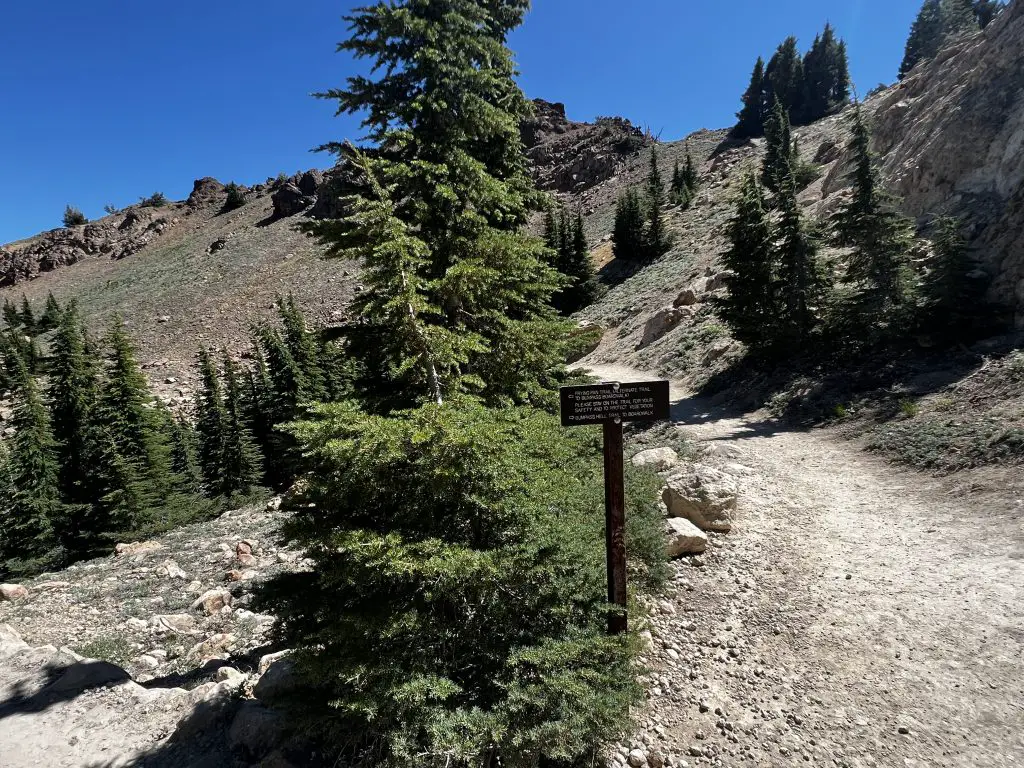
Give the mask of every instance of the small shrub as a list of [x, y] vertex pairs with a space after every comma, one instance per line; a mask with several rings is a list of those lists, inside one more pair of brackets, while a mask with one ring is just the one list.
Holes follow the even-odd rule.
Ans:
[[905, 417], [910, 418], [917, 416], [920, 410], [919, 405], [915, 402], [909, 399], [902, 399], [899, 404], [900, 413]]
[[97, 638], [86, 643], [77, 649], [78, 654], [86, 658], [106, 661], [124, 667], [130, 662], [134, 650], [126, 637], [111, 635]]
[[147, 197], [140, 197], [140, 205], [143, 207], [164, 207], [169, 202], [163, 193], [158, 191]]
[[233, 181], [226, 185], [226, 199], [223, 207], [223, 211], [227, 212], [244, 206], [246, 202], [246, 198], [244, 190]]
[[933, 408], [937, 411], [942, 412], [946, 412], [954, 410], [956, 404], [954, 399], [949, 397], [937, 398], [933, 403]]
[[836, 419], [846, 419], [849, 415], [849, 411], [847, 407], [842, 404], [838, 404], [834, 406], [833, 412]]
[[811, 162], [799, 160], [794, 171], [794, 176], [798, 190], [803, 190], [819, 178], [822, 174], [822, 167]]
[[65, 227], [69, 227], [81, 225], [88, 223], [88, 219], [82, 211], [68, 204], [63, 215], [63, 224]]
[[119, 209], [115, 206], [109, 203], [104, 206], [103, 210], [109, 215], [114, 215], [119, 213]]

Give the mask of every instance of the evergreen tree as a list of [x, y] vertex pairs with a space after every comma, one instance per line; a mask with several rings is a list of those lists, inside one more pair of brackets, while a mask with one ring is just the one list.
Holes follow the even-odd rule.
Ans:
[[803, 111], [801, 117], [802, 122], [813, 122], [829, 114], [847, 104], [849, 100], [850, 81], [845, 43], [836, 38], [834, 29], [827, 23], [823, 33], [816, 37], [811, 49], [805, 56], [803, 65], [805, 89]]
[[99, 387], [98, 381], [99, 361], [87, 350], [85, 330], [79, 317], [76, 304], [72, 301], [61, 314], [52, 349], [53, 364], [51, 369], [49, 394], [51, 420], [58, 447], [56, 453], [59, 465], [59, 485], [62, 498], [70, 504], [92, 504], [98, 500], [95, 478], [98, 445], [95, 421]]
[[656, 260], [671, 248], [669, 235], [666, 229], [662, 212], [666, 199], [665, 187], [660, 174], [656, 149], [652, 149], [650, 165], [646, 188], [647, 225], [645, 235], [645, 258], [650, 261]]
[[775, 294], [773, 260], [773, 234], [771, 222], [764, 204], [763, 193], [755, 175], [749, 174], [744, 180], [735, 215], [729, 226], [730, 247], [722, 259], [728, 272], [726, 297], [718, 302], [719, 314], [732, 330], [734, 336], [756, 353], [762, 352], [773, 343], [772, 330], [777, 322], [778, 310]]
[[303, 314], [295, 302], [293, 296], [289, 295], [286, 299], [278, 299], [277, 306], [283, 329], [283, 338], [295, 363], [302, 375], [302, 388], [298, 399], [302, 401], [314, 401], [323, 400], [326, 396], [324, 378], [319, 359], [320, 348], [315, 335], [309, 329]]
[[794, 146], [789, 119], [781, 102], [774, 100], [771, 113], [765, 127], [766, 153], [763, 165], [761, 178], [765, 187], [773, 192], [779, 192], [787, 175], [794, 171]]
[[683, 174], [683, 181], [691, 198], [694, 196], [699, 186], [699, 176], [694, 164], [691, 151], [687, 148], [685, 168]]
[[790, 121], [799, 120], [803, 113], [805, 90], [803, 62], [798, 50], [797, 39], [791, 36], [781, 44], [767, 66], [765, 73], [766, 91], [766, 104], [771, 104], [773, 99], [780, 102]]
[[[275, 424], [273, 420], [273, 387], [264, 355], [258, 336], [253, 341], [253, 365], [245, 371], [244, 394], [245, 423], [255, 443], [264, 459], [264, 467], [263, 484], [273, 485], [270, 479], [271, 474], [270, 467], [273, 461], [273, 452], [276, 446], [274, 431]], [[328, 359], [322, 353], [322, 359]]]
[[941, 0], [925, 0], [912, 26], [899, 72], [899, 79], [904, 78], [920, 61], [931, 59], [938, 53], [943, 41], [943, 16], [941, 4]]
[[617, 200], [612, 236], [614, 258], [629, 262], [639, 261], [645, 257], [646, 249], [645, 226], [643, 205], [639, 195], [634, 188], [629, 188]]
[[685, 184], [680, 164], [677, 157], [675, 161], [671, 181], [669, 187], [669, 198], [672, 203], [678, 205], [684, 204], [685, 196]]
[[48, 331], [58, 327], [61, 321], [61, 308], [51, 291], [47, 296], [44, 312], [39, 321], [39, 329], [42, 331]]
[[941, 0], [941, 11], [943, 34], [946, 39], [962, 34], [977, 31], [979, 27], [979, 20], [974, 0]]
[[259, 482], [262, 475], [259, 452], [246, 423], [242, 385], [236, 365], [225, 350], [223, 354], [223, 368], [225, 424], [222, 446], [222, 470], [220, 490], [224, 495], [230, 496], [237, 493], [248, 494]]
[[225, 407], [219, 374], [208, 351], [204, 348], [200, 350], [198, 358], [201, 386], [197, 401], [196, 430], [198, 441], [198, 463], [208, 495], [215, 496], [219, 494], [224, 473], [224, 448], [228, 417]]
[[203, 479], [197, 460], [197, 435], [192, 426], [184, 419], [168, 414], [170, 430], [171, 460], [171, 467], [180, 493], [195, 495], [202, 493]]
[[765, 67], [763, 59], [759, 57], [755, 65], [748, 88], [742, 97], [743, 107], [737, 115], [737, 123], [731, 132], [734, 137], [739, 139], [762, 136], [764, 129], [764, 124], [767, 110], [766, 95]]
[[[332, 221], [312, 222], [308, 228], [329, 246], [328, 255], [351, 257], [367, 249], [400, 247], [414, 259], [404, 262], [406, 282], [425, 304], [417, 322], [398, 321], [409, 330], [425, 326], [442, 329], [459, 348], [452, 361], [460, 375], [447, 377], [441, 390], [473, 390], [483, 381], [489, 403], [545, 399], [564, 369], [562, 352], [569, 327], [556, 319], [548, 301], [561, 283], [556, 272], [545, 263], [544, 243], [523, 233], [531, 211], [539, 208], [543, 198], [534, 190], [518, 127], [532, 108], [515, 81], [515, 67], [504, 38], [526, 10], [526, 0], [461, 0], [441, 6], [437, 0], [409, 0], [389, 6], [381, 3], [354, 12], [351, 37], [340, 49], [377, 63], [376, 78], [350, 77], [348, 87], [321, 94], [338, 102], [340, 112], [364, 114], [368, 140], [377, 146], [363, 155], [339, 143], [327, 145], [360, 177], [345, 205], [356, 214]], [[391, 366], [370, 361], [367, 369], [387, 372]], [[361, 233], [356, 231], [374, 216], [378, 221]], [[376, 242], [356, 243], [369, 232]], [[401, 307], [401, 318], [409, 318], [408, 307]]]
[[55, 533], [63, 513], [59, 495], [58, 465], [55, 453], [55, 444], [45, 406], [36, 384], [26, 367], [20, 366], [17, 376], [17, 397], [12, 422], [14, 433], [11, 439], [4, 474], [9, 483], [7, 504], [0, 512], [0, 559], [6, 560], [6, 569], [16, 574], [44, 568], [59, 567], [63, 559]]
[[36, 335], [37, 330], [35, 317], [30, 303], [25, 295], [23, 294], [21, 303], [20, 318], [21, 327], [23, 328], [26, 335], [31, 336]]
[[21, 326], [21, 317], [16, 306], [9, 299], [5, 299], [3, 306], [3, 317], [8, 329], [12, 330]]
[[920, 320], [920, 328], [924, 333], [934, 334], [947, 341], [968, 340], [985, 329], [987, 308], [985, 303], [986, 281], [975, 277], [976, 265], [970, 256], [962, 231], [962, 221], [952, 217], [942, 217], [934, 221], [932, 239], [934, 253], [921, 287], [923, 309]]
[[1000, 0], [976, 0], [974, 9], [978, 25], [981, 29], [985, 29], [991, 21], [1003, 11], [1006, 7], [1005, 3]]
[[[544, 227], [544, 231], [543, 235], [545, 244], [549, 249], [557, 254], [560, 247], [561, 239], [559, 228], [559, 224], [554, 205], [549, 205], [545, 212]], [[552, 259], [552, 265], [556, 260]]]
[[850, 150], [855, 162], [853, 198], [834, 217], [837, 244], [852, 248], [845, 279], [858, 288], [856, 307], [863, 328], [872, 335], [897, 335], [905, 330], [912, 288], [909, 267], [909, 253], [913, 238], [912, 223], [898, 211], [894, 199], [882, 189], [870, 149], [870, 133], [858, 108], [855, 114]]
[[813, 333], [820, 322], [819, 311], [826, 285], [817, 262], [817, 246], [803, 219], [796, 196], [796, 181], [791, 167], [782, 179], [777, 201], [781, 214], [777, 230], [777, 241], [774, 260], [778, 266], [777, 292], [779, 307], [777, 338], [780, 344], [780, 350], [792, 354], [800, 354], [808, 349]]
[[552, 298], [553, 304], [563, 315], [570, 315], [591, 304], [598, 298], [599, 288], [590, 255], [590, 249], [585, 234], [582, 214], [578, 212], [573, 223], [567, 225], [571, 233], [571, 239], [568, 252], [560, 265], [559, 269], [568, 278], [569, 283]]

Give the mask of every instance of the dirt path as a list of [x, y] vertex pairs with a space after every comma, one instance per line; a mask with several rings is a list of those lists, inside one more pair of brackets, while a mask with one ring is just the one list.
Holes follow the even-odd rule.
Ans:
[[[1024, 513], [1020, 499], [1007, 510], [978, 507], [943, 496], [933, 478], [896, 469], [823, 432], [780, 431], [774, 424], [723, 415], [676, 389], [674, 415], [680, 429], [709, 448], [714, 461], [739, 477], [742, 490], [737, 525], [730, 535], [715, 537], [701, 568], [682, 561], [676, 565], [676, 594], [655, 619], [651, 711], [641, 740], [676, 764], [892, 766], [1020, 766], [1024, 764]], [[605, 380], [656, 378], [627, 368], [594, 369]]]

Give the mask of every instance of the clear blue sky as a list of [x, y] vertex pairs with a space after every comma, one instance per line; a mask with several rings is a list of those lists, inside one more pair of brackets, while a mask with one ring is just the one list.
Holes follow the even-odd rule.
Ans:
[[[342, 84], [355, 65], [333, 47], [346, 33], [340, 18], [352, 4], [320, 0], [285, 2], [226, 0], [175, 0], [161, 4], [118, 0], [8, 2], [0, 30], [0, 244], [58, 226], [66, 202], [75, 204], [91, 217], [100, 216], [105, 202], [123, 206], [159, 189], [175, 200], [188, 195], [193, 179], [208, 175], [251, 185], [277, 173], [330, 165], [330, 157], [308, 153], [323, 141], [359, 136], [357, 120], [333, 117], [333, 104], [308, 97], [311, 92]], [[828, 19], [848, 42], [853, 77], [861, 92], [895, 78], [907, 32], [921, 0], [629, 0], [538, 0], [526, 23], [512, 38], [527, 95], [565, 102], [570, 117], [587, 120], [597, 115], [623, 115], [671, 140], [703, 127], [729, 126], [757, 55], [768, 56], [787, 34], [797, 34], [804, 49]]]

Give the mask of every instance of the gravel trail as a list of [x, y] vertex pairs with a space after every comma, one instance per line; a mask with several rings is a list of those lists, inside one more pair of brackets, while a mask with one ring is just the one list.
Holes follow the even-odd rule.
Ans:
[[[736, 525], [728, 536], [714, 535], [699, 568], [684, 560], [675, 564], [674, 593], [653, 618], [651, 705], [639, 743], [622, 745], [621, 753], [644, 745], [676, 765], [1024, 766], [1024, 502], [1018, 498], [1002, 509], [946, 496], [935, 478], [894, 468], [823, 431], [788, 431], [771, 422], [724, 414], [673, 386], [673, 418], [688, 437], [703, 444], [711, 462], [736, 475], [742, 488]], [[657, 378], [628, 368], [593, 367], [598, 378], [622, 381]]]

